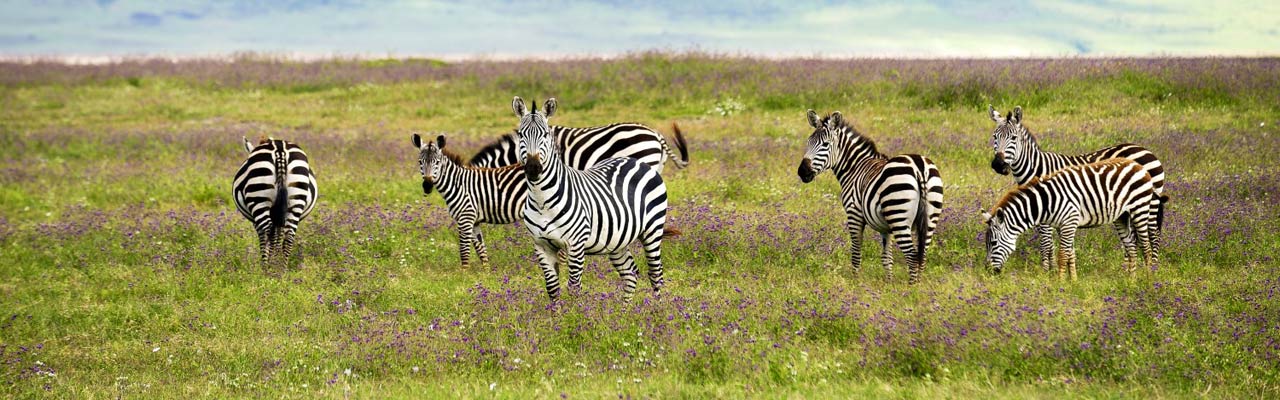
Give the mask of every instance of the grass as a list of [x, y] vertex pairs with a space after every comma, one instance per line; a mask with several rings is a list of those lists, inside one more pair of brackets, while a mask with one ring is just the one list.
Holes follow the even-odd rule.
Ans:
[[[465, 62], [402, 60], [291, 62], [267, 59], [170, 63], [132, 62], [111, 67], [4, 64], [0, 99], [0, 308], [0, 395], [19, 398], [200, 397], [615, 397], [1127, 397], [1273, 397], [1280, 393], [1280, 320], [1275, 203], [1280, 200], [1276, 59], [1040, 60], [761, 60], [697, 54], [642, 53], [616, 60]], [[483, 226], [493, 262], [461, 270], [455, 233], [439, 195], [422, 197], [410, 132], [448, 132], [452, 146], [473, 150], [515, 125], [508, 105], [512, 95], [561, 101], [554, 123], [573, 126], [637, 120], [665, 131], [676, 121], [689, 139], [693, 164], [686, 170], [666, 169], [674, 224], [687, 234], [663, 246], [669, 289], [660, 300], [644, 293], [631, 303], [618, 302], [618, 279], [604, 259], [589, 258], [583, 292], [549, 304], [522, 227]], [[1079, 240], [1081, 281], [1061, 282], [1044, 270], [1026, 239], [1001, 276], [984, 270], [979, 216], [1012, 182], [990, 171], [988, 102], [1004, 111], [1018, 104], [1043, 148], [1072, 154], [1127, 140], [1149, 147], [1165, 161], [1171, 205], [1160, 270], [1124, 275], [1118, 241], [1109, 229], [1085, 230]], [[825, 175], [805, 186], [794, 175], [808, 132], [806, 109], [840, 110], [887, 153], [923, 153], [939, 164], [946, 184], [946, 209], [922, 284], [908, 287], [902, 258], [891, 276], [879, 267], [877, 234], [866, 234], [862, 272], [852, 274], [835, 179]], [[244, 158], [240, 136], [294, 139], [308, 151], [319, 180], [320, 204], [301, 227], [300, 259], [286, 272], [260, 270], [250, 225], [233, 210], [229, 179]]]

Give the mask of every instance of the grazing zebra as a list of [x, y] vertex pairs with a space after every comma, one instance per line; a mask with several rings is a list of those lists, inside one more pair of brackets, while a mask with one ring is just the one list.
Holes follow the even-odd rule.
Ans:
[[1125, 252], [1125, 269], [1131, 272], [1135, 269], [1137, 247], [1141, 247], [1147, 263], [1154, 268], [1158, 261], [1158, 244], [1152, 240], [1152, 234], [1159, 229], [1157, 214], [1160, 200], [1154, 191], [1154, 180], [1141, 164], [1125, 158], [1115, 158], [1095, 163], [1068, 167], [1042, 177], [1034, 178], [1004, 195], [984, 218], [988, 226], [985, 233], [989, 262], [993, 272], [999, 273], [1008, 256], [1013, 250], [1019, 235], [1028, 229], [1037, 226], [1050, 226], [1060, 231], [1058, 261], [1059, 278], [1064, 278], [1068, 269], [1072, 280], [1076, 279], [1076, 258], [1073, 246], [1077, 229], [1111, 223], [1121, 237]]
[[267, 265], [270, 259], [278, 255], [280, 262], [287, 265], [294, 243], [299, 222], [313, 210], [317, 196], [317, 186], [306, 155], [300, 147], [291, 142], [269, 138], [263, 139], [255, 146], [245, 137], [244, 145], [249, 155], [233, 178], [233, 196], [237, 208], [244, 217], [254, 223], [259, 241], [262, 265]]
[[815, 130], [809, 138], [805, 154], [798, 170], [799, 178], [806, 183], [811, 182], [819, 172], [830, 169], [841, 184], [841, 199], [847, 214], [846, 226], [850, 232], [852, 249], [851, 261], [855, 273], [860, 270], [862, 233], [866, 225], [882, 234], [882, 263], [888, 273], [892, 273], [893, 255], [889, 241], [891, 237], [906, 258], [909, 269], [909, 282], [914, 284], [919, 281], [925, 258], [925, 253], [935, 231], [943, 204], [943, 184], [938, 170], [934, 163], [923, 156], [912, 154], [889, 157], [879, 152], [873, 142], [850, 126], [838, 111], [820, 119], [815, 110], [808, 110], [808, 122]]
[[565, 250], [568, 260], [569, 288], [579, 288], [585, 254], [606, 254], [624, 282], [624, 299], [630, 299], [635, 293], [638, 270], [628, 245], [639, 240], [648, 259], [649, 277], [656, 296], [664, 284], [661, 260], [661, 245], [667, 208], [666, 187], [660, 174], [647, 164], [632, 158], [613, 158], [605, 160], [583, 171], [568, 167], [555, 143], [547, 119], [554, 114], [556, 107], [555, 99], [547, 99], [544, 112], [539, 112], [534, 104], [532, 111], [527, 110], [522, 99], [516, 96], [512, 103], [513, 110], [520, 119], [516, 147], [525, 168], [529, 191], [523, 212], [523, 222], [535, 239], [535, 251], [544, 276], [549, 297], [554, 300], [559, 297], [558, 250]]
[[[608, 158], [623, 157], [635, 158], [649, 165], [661, 173], [665, 162], [671, 160], [677, 168], [685, 168], [689, 162], [686, 142], [677, 124], [672, 124], [676, 147], [680, 154], [679, 158], [675, 157], [663, 135], [643, 125], [634, 123], [616, 123], [604, 126], [585, 128], [572, 128], [560, 126], [550, 126], [557, 150], [563, 155], [567, 164], [575, 169], [584, 170]], [[482, 167], [497, 167], [519, 163], [521, 155], [517, 153], [516, 133], [502, 135], [498, 140], [482, 148], [470, 161], [470, 165]]]
[[445, 149], [446, 139], [443, 135], [437, 137], [435, 142], [423, 142], [419, 134], [412, 134], [413, 145], [419, 149], [419, 169], [423, 177], [424, 195], [429, 195], [437, 187], [446, 203], [449, 213], [459, 228], [460, 258], [463, 268], [469, 267], [469, 257], [472, 245], [482, 263], [488, 264], [488, 256], [481, 233], [476, 223], [509, 224], [519, 220], [526, 199], [527, 187], [523, 167], [517, 164], [499, 168], [480, 168], [465, 165], [459, 156]]
[[[1113, 158], [1127, 158], [1135, 161], [1151, 175], [1155, 193], [1160, 199], [1156, 212], [1158, 226], [1162, 226], [1164, 210], [1169, 198], [1163, 195], [1164, 170], [1160, 161], [1152, 152], [1138, 145], [1125, 143], [1084, 154], [1069, 156], [1041, 150], [1037, 144], [1036, 139], [1022, 123], [1022, 112], [1020, 105], [1003, 117], [989, 104], [989, 116], [997, 124], [992, 134], [992, 143], [995, 153], [991, 165], [994, 171], [1005, 176], [1012, 174], [1017, 184], [1026, 184], [1032, 179], [1070, 166], [1087, 164]], [[1053, 267], [1054, 230], [1047, 226], [1039, 226], [1037, 230], [1042, 267], [1050, 271]], [[1159, 243], [1159, 232], [1152, 232], [1152, 241]]]

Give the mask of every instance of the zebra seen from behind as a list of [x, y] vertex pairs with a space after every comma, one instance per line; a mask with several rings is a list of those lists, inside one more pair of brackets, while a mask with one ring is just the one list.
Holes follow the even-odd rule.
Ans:
[[291, 142], [271, 138], [263, 139], [255, 146], [245, 137], [244, 146], [249, 155], [235, 175], [233, 181], [233, 196], [237, 209], [243, 216], [254, 224], [258, 236], [262, 265], [267, 266], [272, 258], [276, 258], [286, 267], [294, 245], [298, 225], [313, 209], [317, 195], [316, 181], [308, 162], [307, 156], [300, 147]]
[[[677, 168], [685, 168], [689, 162], [686, 143], [681, 130], [676, 124], [672, 123], [678, 157], [673, 152], [662, 134], [641, 124], [633, 123], [617, 123], [603, 126], [583, 128], [574, 128], [559, 126], [550, 126], [557, 149], [569, 166], [579, 170], [584, 170], [608, 158], [623, 157], [635, 158], [647, 164], [660, 173], [668, 160], [673, 162]], [[520, 163], [522, 155], [517, 152], [517, 133], [508, 133], [481, 149], [470, 161], [470, 165], [482, 167], [498, 167]]]
[[412, 137], [414, 147], [419, 149], [419, 170], [422, 175], [424, 195], [430, 195], [433, 189], [438, 189], [445, 201], [449, 213], [457, 225], [459, 232], [460, 258], [463, 268], [469, 267], [469, 258], [472, 246], [483, 264], [488, 264], [488, 256], [482, 235], [477, 224], [509, 224], [519, 220], [526, 200], [527, 187], [523, 167], [519, 164], [496, 168], [480, 168], [466, 165], [459, 156], [445, 149], [446, 139], [444, 135], [437, 136], [436, 140], [424, 142], [416, 132]]
[[909, 154], [890, 157], [879, 152], [873, 142], [849, 125], [838, 111], [820, 119], [815, 110], [807, 110], [808, 123], [816, 130], [809, 137], [805, 153], [798, 169], [798, 175], [803, 182], [808, 183], [824, 170], [831, 170], [840, 183], [842, 204], [847, 214], [846, 226], [850, 234], [852, 251], [851, 260], [854, 273], [860, 271], [862, 236], [863, 230], [868, 226], [882, 234], [882, 263], [888, 274], [892, 273], [893, 257], [890, 238], [904, 254], [909, 268], [909, 283], [918, 283], [925, 260], [925, 253], [937, 226], [943, 203], [943, 183], [936, 165], [924, 156]]
[[1159, 230], [1158, 209], [1160, 200], [1154, 190], [1154, 181], [1142, 165], [1125, 158], [1114, 158], [1095, 163], [1068, 167], [1042, 177], [1037, 177], [1005, 194], [983, 218], [988, 225], [985, 233], [988, 261], [994, 273], [1000, 272], [1009, 254], [1013, 251], [1019, 235], [1029, 229], [1040, 226], [1049, 226], [1060, 231], [1058, 261], [1059, 278], [1065, 278], [1068, 269], [1072, 280], [1077, 278], [1074, 244], [1077, 229], [1111, 223], [1121, 237], [1125, 254], [1125, 269], [1131, 273], [1136, 266], [1137, 250], [1141, 249], [1147, 264], [1154, 269], [1158, 261], [1158, 244], [1152, 240], [1152, 234]]
[[559, 297], [558, 251], [566, 250], [570, 289], [579, 288], [585, 255], [606, 254], [623, 280], [623, 297], [626, 301], [634, 295], [638, 271], [628, 245], [640, 241], [648, 260], [649, 276], [655, 295], [659, 294], [664, 283], [661, 250], [667, 206], [667, 191], [661, 175], [647, 164], [633, 158], [613, 158], [604, 160], [584, 171], [569, 167], [555, 142], [555, 133], [547, 123], [556, 110], [556, 99], [547, 99], [544, 112], [538, 112], [536, 104], [529, 111], [520, 97], [514, 97], [512, 104], [513, 111], [519, 117], [517, 151], [524, 166], [529, 189], [522, 220], [534, 238], [536, 255], [544, 276], [547, 294], [553, 301]]
[[[1021, 106], [1017, 107], [1003, 117], [989, 104], [988, 114], [996, 124], [992, 134], [992, 145], [995, 152], [991, 165], [994, 171], [1003, 175], [1012, 174], [1017, 184], [1025, 184], [1035, 177], [1042, 176], [1067, 167], [1092, 163], [1114, 158], [1126, 158], [1136, 161], [1151, 177], [1155, 194], [1160, 200], [1156, 211], [1159, 225], [1163, 225], [1163, 214], [1169, 198], [1163, 195], [1164, 171], [1162, 163], [1152, 152], [1136, 144], [1125, 143], [1078, 155], [1064, 155], [1041, 150], [1034, 135], [1022, 123], [1023, 118]], [[1046, 226], [1040, 226], [1036, 228], [1041, 256], [1042, 269], [1053, 270], [1054, 230]], [[1152, 232], [1152, 241], [1159, 243], [1159, 232]]]

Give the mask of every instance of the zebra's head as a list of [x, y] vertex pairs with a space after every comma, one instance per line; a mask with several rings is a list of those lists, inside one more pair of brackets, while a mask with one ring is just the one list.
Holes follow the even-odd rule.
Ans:
[[1031, 138], [1026, 128], [1021, 125], [1022, 117], [1022, 111], [1020, 105], [1006, 115], [1002, 117], [999, 112], [989, 105], [989, 116], [996, 124], [992, 134], [991, 144], [995, 153], [991, 163], [992, 169], [999, 174], [1008, 175], [1012, 172], [1011, 164], [1021, 153]]
[[446, 141], [445, 136], [440, 134], [434, 142], [423, 142], [421, 137], [416, 133], [412, 135], [412, 140], [415, 147], [419, 149], [419, 155], [418, 160], [419, 166], [419, 170], [423, 178], [423, 185], [424, 195], [429, 195], [432, 191], [437, 179], [439, 178], [441, 166], [445, 161], [447, 156], [444, 152]]
[[1001, 273], [1004, 263], [1013, 250], [1017, 240], [1017, 235], [1012, 230], [1005, 218], [998, 209], [991, 212], [983, 212], [984, 222], [987, 226], [984, 235], [987, 253], [987, 260], [992, 272], [996, 274]]
[[526, 177], [531, 181], [538, 180], [544, 170], [543, 162], [547, 160], [554, 152], [554, 142], [548, 120], [555, 112], [557, 104], [554, 98], [548, 99], [545, 104], [545, 110], [541, 112], [537, 109], [535, 100], [532, 110], [527, 110], [524, 101], [518, 96], [513, 99], [512, 108], [515, 113], [520, 119], [517, 129], [516, 154], [525, 168]]
[[820, 118], [814, 110], [810, 109], [807, 113], [808, 122], [814, 129], [808, 140], [804, 157], [801, 162], [797, 172], [800, 179], [805, 183], [811, 182], [816, 176], [827, 168], [834, 160], [838, 159], [840, 149], [834, 145], [840, 128], [846, 127], [840, 112], [834, 112], [824, 118]]

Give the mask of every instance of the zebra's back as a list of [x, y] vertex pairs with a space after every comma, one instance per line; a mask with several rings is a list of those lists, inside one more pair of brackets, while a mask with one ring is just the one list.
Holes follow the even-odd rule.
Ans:
[[[573, 128], [561, 126], [552, 126], [556, 141], [557, 148], [561, 153], [567, 165], [578, 170], [585, 170], [602, 161], [611, 158], [635, 158], [661, 172], [667, 158], [665, 138], [659, 133], [644, 125], [636, 123], [617, 123], [609, 125], [583, 128]], [[472, 166], [492, 168], [515, 164], [519, 162], [515, 141], [517, 140], [514, 134], [510, 133], [502, 136], [496, 141], [484, 147], [470, 160]]]

